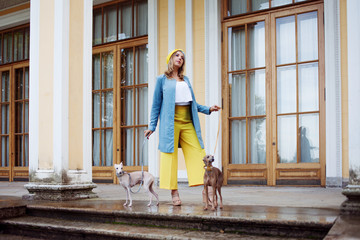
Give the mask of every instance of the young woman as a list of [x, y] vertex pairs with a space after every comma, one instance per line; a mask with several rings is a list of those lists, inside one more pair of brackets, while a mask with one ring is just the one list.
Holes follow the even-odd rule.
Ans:
[[187, 77], [183, 75], [185, 63], [185, 53], [180, 49], [174, 49], [167, 57], [168, 70], [162, 75], [158, 76], [154, 93], [149, 128], [148, 130], [144, 131], [145, 137], [149, 137], [156, 129], [158, 119], [160, 116], [159, 139], [159, 148], [161, 152], [160, 161], [160, 188], [171, 190], [172, 201], [174, 206], [182, 205], [179, 197], [177, 181], [178, 153], [178, 146], [180, 145], [184, 154], [188, 177], [189, 186], [203, 185], [204, 166], [202, 160], [206, 154], [204, 148], [199, 121], [198, 112], [209, 115], [212, 111], [217, 111], [221, 108], [216, 105], [209, 107], [200, 105], [196, 102], [193, 90]]

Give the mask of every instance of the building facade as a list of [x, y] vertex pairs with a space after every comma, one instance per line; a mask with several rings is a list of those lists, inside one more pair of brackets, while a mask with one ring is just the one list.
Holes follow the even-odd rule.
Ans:
[[[359, 96], [358, 66], [360, 53], [358, 43], [360, 31], [356, 26], [360, 4], [355, 0], [121, 0], [20, 1], [0, 1], [1, 140], [0, 179], [4, 181], [29, 181], [28, 189], [40, 189], [39, 185], [62, 187], [73, 184], [80, 188], [91, 189], [96, 182], [117, 183], [112, 164], [123, 162], [127, 171], [140, 170], [142, 163], [155, 177], [159, 176], [158, 132], [144, 144], [143, 131], [147, 128], [156, 76], [162, 74], [166, 68], [166, 56], [173, 49], [182, 48], [186, 55], [186, 75], [190, 78], [199, 104], [222, 106], [222, 111], [208, 116], [200, 115], [200, 119], [206, 152], [215, 155], [215, 165], [223, 170], [226, 184], [281, 186], [319, 186], [340, 187], [359, 184], [360, 129], [356, 124], [360, 117], [357, 105]], [[186, 168], [179, 150], [179, 180], [186, 181]]]

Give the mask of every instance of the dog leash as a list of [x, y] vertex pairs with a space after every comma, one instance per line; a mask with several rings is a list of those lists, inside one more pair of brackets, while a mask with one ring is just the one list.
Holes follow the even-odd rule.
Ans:
[[[145, 136], [141, 149], [140, 154], [141, 168], [142, 176], [141, 181], [139, 185], [139, 188], [134, 192], [131, 187], [130, 189], [131, 193], [135, 194], [139, 192], [142, 186], [144, 181], [143, 182], [144, 178], [143, 161], [143, 152], [145, 143], [147, 138]], [[131, 178], [130, 173], [128, 173], [129, 177], [129, 181], [131, 184]]]
[[218, 127], [217, 135], [213, 154], [214, 156], [216, 151], [217, 145], [217, 144], [219, 136], [221, 121], [221, 113], [222, 109], [221, 109], [217, 112], [219, 112], [219, 116]]

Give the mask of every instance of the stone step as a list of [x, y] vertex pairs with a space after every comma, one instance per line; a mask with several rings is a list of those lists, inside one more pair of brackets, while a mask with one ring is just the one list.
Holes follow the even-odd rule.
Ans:
[[118, 201], [107, 200], [85, 200], [87, 201], [65, 202], [53, 202], [37, 204], [31, 204], [27, 206], [27, 215], [31, 217], [37, 217], [47, 219], [59, 219], [72, 222], [77, 222], [90, 224], [108, 223], [112, 226], [127, 226], [156, 227], [162, 231], [170, 231], [170, 229], [179, 229], [186, 232], [189, 231], [212, 232], [208, 234], [213, 234], [221, 232], [235, 234], [244, 234], [254, 236], [263, 236], [322, 239], [324, 238], [332, 226], [338, 214], [338, 210], [328, 209], [296, 208], [287, 208], [256, 206], [224, 206], [224, 209], [215, 211], [204, 211], [201, 205], [188, 205], [184, 204], [180, 207], [175, 207], [169, 204], [165, 204], [161, 203], [159, 207], [154, 206], [146, 207], [146, 201], [134, 201], [134, 207], [123, 207], [122, 203]]
[[[282, 239], [284, 238], [265, 236], [254, 236], [243, 234], [237, 234], [179, 229], [152, 227], [139, 226], [122, 224], [78, 221], [50, 218], [26, 216], [9, 219], [0, 220], [0, 239], [4, 239], [17, 240], [19, 236], [24, 237], [20, 239], [30, 240], [37, 239], [51, 239], [55, 240], [72, 239], [87, 239], [91, 240], [114, 239], [170, 239], [174, 240], [181, 239], [224, 239], [228, 240], [233, 239], [256, 240], [269, 240]], [[297, 238], [287, 238], [286, 239], [294, 240]]]

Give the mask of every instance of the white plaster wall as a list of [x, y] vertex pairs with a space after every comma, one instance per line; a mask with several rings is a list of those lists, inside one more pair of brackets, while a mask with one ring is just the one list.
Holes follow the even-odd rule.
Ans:
[[325, 71], [326, 103], [326, 186], [331, 187], [342, 187], [342, 160], [341, 117], [341, 96], [340, 51], [340, 29], [339, 6], [338, 1], [328, 0], [324, 0], [325, 44]]
[[349, 122], [349, 165], [350, 175], [349, 184], [360, 184], [360, 27], [359, 29], [360, 16], [359, 12], [360, 6], [360, 1], [356, 0], [347, 0], [347, 15], [348, 33], [347, 31], [348, 41], [348, 100]]

